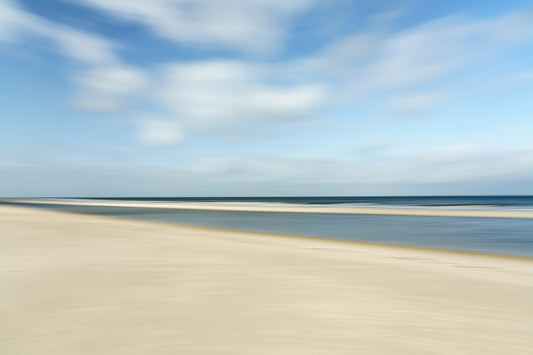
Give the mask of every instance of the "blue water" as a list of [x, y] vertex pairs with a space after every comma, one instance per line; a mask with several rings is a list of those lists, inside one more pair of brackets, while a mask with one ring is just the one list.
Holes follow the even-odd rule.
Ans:
[[433, 207], [450, 206], [476, 206], [499, 207], [533, 208], [533, 196], [321, 196], [299, 197], [288, 197], [283, 197], [115, 197], [111, 198], [107, 197], [93, 198], [88, 199], [103, 200], [138, 201], [169, 202], [239, 202], [306, 204], [321, 204], [330, 205], [334, 204], [367, 205], [384, 205]]
[[[164, 208], [114, 207], [93, 206], [43, 205], [38, 207], [72, 212], [103, 215], [122, 218], [240, 230], [356, 241], [446, 249], [533, 257], [533, 219], [469, 218], [441, 217], [399, 216], [286, 213], [219, 211], [184, 210]], [[527, 198], [502, 197], [500, 202], [515, 203], [511, 206], [527, 206]], [[448, 198], [423, 198], [426, 203], [442, 202]], [[471, 206], [472, 198], [462, 198], [451, 199], [455, 202], [466, 202]], [[231, 202], [265, 202], [264, 200], [258, 201], [236, 199]], [[149, 199], [149, 201], [175, 201], [175, 199]], [[413, 202], [412, 198], [404, 198], [404, 203]], [[395, 205], [400, 200], [389, 198]], [[327, 198], [308, 198], [315, 201]], [[341, 198], [342, 204], [350, 198]], [[218, 199], [213, 202], [229, 202]], [[484, 198], [484, 203], [492, 199]], [[267, 202], [282, 202], [271, 200]], [[419, 202], [421, 198], [414, 198]], [[292, 200], [288, 203], [296, 203]]]

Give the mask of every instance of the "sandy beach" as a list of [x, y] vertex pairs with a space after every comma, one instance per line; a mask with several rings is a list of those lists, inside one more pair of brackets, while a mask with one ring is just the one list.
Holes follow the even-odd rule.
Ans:
[[16, 207], [0, 206], [0, 354], [337, 354], [529, 354], [533, 346], [533, 258], [528, 258], [424, 249], [230, 231], [133, 221]]

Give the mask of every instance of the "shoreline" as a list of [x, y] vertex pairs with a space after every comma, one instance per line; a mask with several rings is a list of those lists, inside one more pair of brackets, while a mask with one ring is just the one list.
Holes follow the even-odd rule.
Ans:
[[455, 217], [478, 218], [499, 218], [522, 219], [533, 219], [533, 211], [478, 210], [448, 209], [410, 208], [398, 208], [350, 207], [341, 208], [337, 207], [325, 207], [307, 206], [303, 207], [295, 206], [267, 206], [245, 205], [228, 205], [204, 203], [155, 203], [145, 202], [139, 203], [125, 202], [55, 201], [23, 200], [24, 199], [4, 199], [0, 200], [10, 203], [33, 204], [67, 205], [80, 206], [123, 207], [179, 209], [192, 210], [227, 211], [256, 212], [289, 213], [344, 214], [369, 215], [421, 216], [432, 217]]
[[[515, 258], [523, 258], [533, 260], [533, 254], [520, 252], [520, 249], [502, 250], [492, 250], [484, 248], [481, 245], [476, 248], [463, 248], [459, 245], [451, 245], [447, 246], [415, 243], [407, 243], [400, 240], [374, 241], [361, 239], [357, 238], [351, 239], [340, 237], [321, 235], [317, 234], [293, 231], [293, 233], [285, 231], [269, 231], [257, 229], [210, 226], [195, 223], [189, 224], [187, 222], [169, 221], [129, 218], [117, 215], [115, 216], [105, 214], [80, 212], [75, 210], [56, 210], [41, 206], [36, 202], [25, 205], [10, 205], [22, 208], [32, 208], [38, 210], [52, 211], [77, 215], [91, 215], [121, 220], [135, 220], [146, 223], [162, 224], [160, 225], [193, 228], [205, 231], [217, 232], [222, 231], [232, 233], [238, 233], [262, 235], [273, 237], [294, 238], [298, 238], [318, 240], [346, 243], [350, 243], [399, 248], [412, 248], [429, 251], [438, 251], [458, 253], [501, 256]], [[97, 207], [102, 206], [111, 207], [108, 203], [93, 205], [80, 202], [72, 202], [67, 204], [63, 204], [59, 201], [53, 204], [62, 205]], [[127, 207], [134, 208], [142, 208], [143, 205], [132, 204], [128, 203]], [[151, 204], [149, 208], [157, 209], [157, 206]], [[200, 211], [214, 211], [209, 209], [197, 209]], [[251, 212], [248, 210], [241, 210], [244, 212]], [[294, 212], [297, 214], [304, 214], [306, 213]], [[228, 213], [233, 211], [224, 210]], [[124, 208], [125, 206], [121, 204], [120, 206]], [[188, 210], [188, 207], [182, 210]]]
[[113, 218], [10, 206], [0, 206], [0, 252], [3, 261], [0, 272], [0, 283], [3, 290], [0, 311], [6, 329], [0, 337], [0, 347], [9, 353], [69, 354], [192, 353], [248, 354], [289, 353], [293, 354], [326, 353], [344, 354], [425, 353], [514, 354], [527, 352], [533, 345], [533, 307], [530, 300], [533, 295], [533, 259], [509, 256], [439, 250], [233, 231]]
[[84, 216], [100, 218], [107, 220], [131, 222], [138, 222], [142, 224], [172, 228], [186, 229], [209, 233], [226, 233], [236, 235], [250, 236], [250, 235], [263, 238], [279, 238], [282, 240], [289, 240], [302, 241], [311, 243], [315, 242], [335, 245], [338, 244], [343, 247], [365, 247], [381, 249], [390, 249], [391, 252], [400, 251], [417, 251], [430, 253], [438, 255], [439, 253], [469, 256], [472, 257], [493, 257], [514, 260], [522, 260], [528, 262], [533, 262], [533, 256], [495, 253], [464, 250], [439, 248], [388, 243], [371, 242], [359, 240], [340, 239], [334, 238], [314, 236], [280, 233], [276, 233], [217, 227], [213, 227], [172, 222], [155, 221], [125, 218], [121, 217], [95, 214], [86, 214], [73, 211], [63, 211], [51, 210], [29, 206], [8, 206], [11, 207], [29, 209], [33, 209], [37, 211], [49, 211], [55, 213], [79, 216]]

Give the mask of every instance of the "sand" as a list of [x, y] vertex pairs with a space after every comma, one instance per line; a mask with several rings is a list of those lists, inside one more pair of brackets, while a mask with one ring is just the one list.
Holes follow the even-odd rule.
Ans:
[[399, 354], [531, 354], [533, 345], [533, 259], [301, 238], [150, 223], [15, 207], [0, 206], [0, 353], [7, 354]]
[[174, 203], [170, 202], [164, 203], [145, 202], [95, 201], [84, 201], [66, 200], [62, 201], [44, 200], [6, 199], [3, 201], [17, 202], [29, 204], [40, 204], [44, 203], [49, 204], [68, 205], [91, 206], [124, 207], [161, 208], [195, 210], [263, 212], [298, 213], [352, 214], [375, 215], [431, 216], [454, 217], [497, 218], [508, 218], [529, 219], [533, 219], [533, 211], [523, 210], [506, 210], [488, 209], [486, 210], [473, 207], [460, 209], [455, 208], [427, 208], [409, 207], [401, 208], [397, 207], [391, 208], [365, 207], [328, 207], [311, 205], [303, 206], [285, 206], [278, 204], [228, 203], [194, 203], [186, 202]]

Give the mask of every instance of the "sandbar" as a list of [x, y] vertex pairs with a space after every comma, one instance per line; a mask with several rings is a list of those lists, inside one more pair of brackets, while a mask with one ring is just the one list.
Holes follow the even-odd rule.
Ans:
[[6, 199], [3, 201], [28, 204], [51, 204], [62, 205], [116, 207], [153, 208], [181, 209], [190, 210], [233, 211], [256, 212], [291, 213], [349, 214], [372, 215], [430, 216], [441, 217], [499, 218], [528, 219], [533, 219], [533, 210], [522, 210], [510, 209], [506, 210], [496, 209], [481, 209], [474, 207], [460, 209], [454, 208], [434, 208], [406, 207], [402, 208], [398, 207], [385, 208], [379, 207], [328, 207], [312, 205], [302, 206], [285, 206], [281, 204], [225, 203], [208, 203], [176, 202], [162, 203], [150, 202], [110, 201], [88, 201], [64, 200], [60, 201], [48, 200]]

